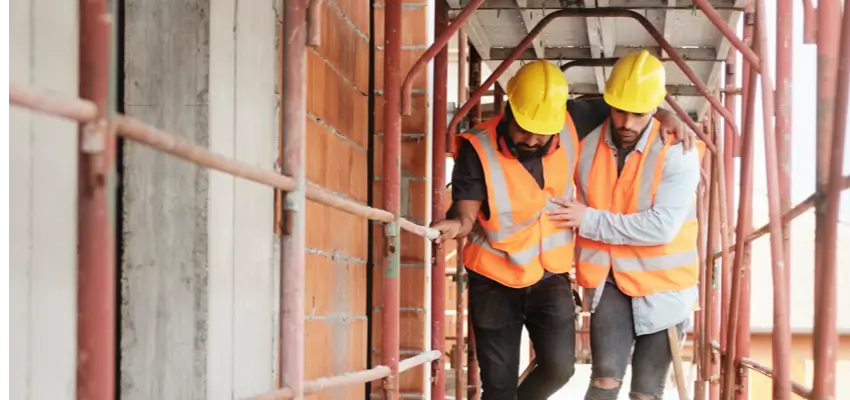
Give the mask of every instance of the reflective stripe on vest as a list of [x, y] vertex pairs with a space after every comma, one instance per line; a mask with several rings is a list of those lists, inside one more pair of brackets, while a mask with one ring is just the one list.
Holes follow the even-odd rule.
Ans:
[[[615, 280], [622, 291], [631, 296], [642, 296], [663, 291], [683, 289], [695, 284], [697, 255], [696, 193], [685, 222], [676, 237], [668, 244], [652, 246], [632, 246], [610, 245], [579, 237], [576, 244], [577, 279], [582, 286], [594, 288], [603, 283], [607, 277], [609, 268], [614, 267]], [[614, 193], [615, 182], [604, 182], [609, 177], [591, 176], [596, 161], [614, 163], [613, 150], [605, 141], [608, 122], [587, 136], [582, 143], [576, 177], [578, 196], [581, 202], [597, 209], [606, 209], [603, 204], [589, 204], [595, 201], [589, 194], [589, 190], [600, 191], [598, 187], [589, 187], [590, 182], [611, 188], [611, 212], [625, 214], [633, 213], [650, 209], [654, 202], [655, 191], [660, 180], [667, 148], [658, 137], [658, 123], [656, 120], [644, 134], [649, 135], [646, 147], [638, 158], [630, 157], [623, 169], [623, 173], [634, 173], [637, 181], [636, 198], [632, 198], [633, 204], [625, 204], [629, 199], [619, 198], [621, 193]], [[626, 183], [631, 176], [621, 176]]]
[[559, 146], [542, 158], [544, 181], [545, 186], [541, 188], [519, 160], [504, 155], [500, 152], [496, 129], [501, 116], [497, 116], [460, 135], [472, 144], [480, 158], [485, 175], [488, 192], [489, 220], [480, 213], [463, 254], [464, 262], [467, 267], [491, 279], [510, 287], [523, 287], [533, 284], [543, 276], [544, 269], [556, 273], [568, 272], [572, 268], [574, 239], [573, 230], [555, 228], [555, 224], [544, 215], [545, 210], [558, 208], [549, 199], [553, 196], [571, 197], [574, 193], [574, 176], [578, 142], [572, 121], [567, 117], [567, 122], [558, 137]]
[[[486, 129], [474, 128], [464, 134], [474, 135], [481, 145], [485, 157], [480, 157], [482, 162], [487, 163], [491, 176], [489, 183], [495, 196], [490, 201], [495, 203], [497, 212], [495, 216], [491, 208], [491, 218], [497, 218], [499, 230], [484, 230], [487, 237], [492, 241], [497, 242], [505, 240], [538, 220], [544, 211], [558, 208], [555, 204], [548, 202], [544, 208], [536, 212], [533, 217], [523, 221], [514, 221], [508, 185], [499, 159], [500, 155], [496, 144]], [[569, 127], [571, 124], [567, 123], [559, 134], [560, 148], [557, 150], [565, 153], [568, 160], [575, 160], [576, 151], [572, 137], [572, 133]], [[573, 183], [569, 182], [562, 193], [563, 198], [570, 199], [573, 194]], [[563, 230], [568, 243], [573, 241], [573, 230]], [[573, 175], [573, 163], [569, 162], [566, 172], [568, 178]]]

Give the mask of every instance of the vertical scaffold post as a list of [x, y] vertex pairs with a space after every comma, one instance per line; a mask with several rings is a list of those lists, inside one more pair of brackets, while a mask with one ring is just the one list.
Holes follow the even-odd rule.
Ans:
[[294, 189], [284, 194], [281, 237], [280, 312], [280, 385], [291, 389], [295, 400], [303, 399], [304, 363], [304, 305], [306, 213], [306, 172], [304, 167], [306, 158], [306, 78], [307, 0], [291, 0], [284, 3], [281, 37], [282, 52], [281, 67], [281, 105], [282, 173], [294, 179], [296, 184]]
[[[469, 89], [469, 93], [473, 93], [478, 90], [481, 85], [481, 69], [482, 59], [475, 46], [469, 46], [468, 50], [469, 58], [469, 79], [468, 83]], [[470, 127], [477, 125], [481, 120], [481, 102], [479, 98], [475, 103], [474, 107], [470, 110], [469, 115]]]
[[81, 98], [91, 101], [97, 106], [98, 116], [95, 120], [81, 124], [79, 134], [78, 183], [78, 244], [77, 263], [78, 267], [77, 364], [77, 399], [106, 400], [114, 397], [115, 389], [116, 291], [113, 223], [109, 197], [114, 195], [114, 181], [115, 139], [109, 132], [110, 43], [112, 19], [105, 0], [81, 0], [79, 14], [80, 33], [79, 50], [79, 94]]
[[[743, 129], [741, 141], [741, 159], [739, 189], [740, 198], [737, 216], [735, 249], [730, 292], [730, 301], [728, 318], [725, 322], [727, 326], [726, 359], [723, 368], [723, 380], [722, 396], [723, 400], [738, 399], [746, 399], [747, 393], [746, 370], [739, 369], [741, 357], [748, 355], [749, 340], [750, 298], [750, 273], [749, 269], [750, 243], [743, 239], [748, 237], [752, 229], [753, 144], [754, 127], [755, 95], [757, 84], [755, 68], [746, 63], [744, 78], [745, 100], [743, 114]], [[752, 28], [745, 27], [745, 41], [752, 36]], [[748, 11], [752, 12], [751, 2], [748, 2]], [[736, 388], [736, 383], [740, 383]]]
[[[448, 46], [444, 46], [435, 56], [433, 74], [434, 84], [432, 126], [432, 219], [436, 221], [446, 218], [444, 206], [446, 189], [445, 178], [445, 158], [447, 137], [444, 133], [447, 121], [448, 59]], [[445, 299], [446, 267], [445, 252], [442, 244], [433, 244], [432, 249], [431, 301], [431, 348], [445, 354], [445, 313], [446, 303]], [[432, 386], [431, 395], [433, 400], [441, 400], [445, 398], [445, 376], [444, 357], [442, 356], [432, 362]], [[439, 36], [449, 27], [448, 7], [444, 0], [437, 0], [435, 8], [435, 36]]]
[[841, 174], [844, 158], [844, 144], [847, 126], [848, 88], [850, 81], [850, 17], [846, 4], [841, 21], [841, 6], [837, 0], [823, 0], [818, 2], [817, 50], [818, 54], [818, 94], [817, 182], [816, 217], [816, 235], [814, 350], [814, 380], [811, 398], [818, 399], [834, 398], [836, 394], [836, 356], [837, 340], [836, 267], [839, 201], [842, 184]]
[[386, 0], [385, 4], [384, 41], [384, 72], [383, 81], [384, 113], [383, 162], [383, 207], [396, 218], [385, 226], [385, 255], [383, 276], [382, 299], [381, 357], [382, 364], [390, 368], [391, 373], [384, 381], [385, 400], [398, 400], [399, 327], [400, 289], [400, 227], [398, 222], [400, 217], [401, 143], [401, 82], [402, 0]]
[[[762, 62], [760, 75], [763, 111], [762, 109], [765, 156], [765, 166], [768, 195], [768, 206], [773, 289], [773, 314], [772, 359], [774, 376], [773, 383], [773, 399], [789, 400], [791, 396], [791, 377], [790, 366], [791, 336], [787, 295], [788, 285], [786, 281], [787, 275], [783, 245], [780, 203], [780, 185], [778, 151], [781, 146], [777, 141], [774, 129], [774, 97], [769, 62]], [[767, 37], [766, 16], [767, 9], [765, 0], [757, 0], [756, 21], [756, 37], [758, 52], [762, 60], [769, 60], [769, 53]]]

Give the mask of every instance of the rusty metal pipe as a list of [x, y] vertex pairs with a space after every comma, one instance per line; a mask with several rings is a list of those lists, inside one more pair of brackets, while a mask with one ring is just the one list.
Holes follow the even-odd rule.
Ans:
[[[723, 186], [721, 190], [721, 210], [724, 229], [723, 227], [720, 234], [727, 235], [731, 228], [729, 223], [734, 220], [734, 185], [735, 177], [734, 164], [735, 142], [737, 138], [729, 126], [725, 124], [723, 134], [723, 159], [719, 161], [719, 166], [724, 169], [723, 176], [718, 176], [718, 179], [723, 179]], [[722, 249], [727, 252], [722, 262], [721, 271], [721, 321], [727, 321], [729, 313], [730, 292], [731, 282], [731, 272], [727, 249], [729, 245], [728, 236], [726, 241], [722, 241]], [[737, 86], [737, 53], [729, 51], [726, 60], [724, 83], [726, 88]], [[732, 116], [736, 119], [737, 109], [737, 99], [733, 96], [724, 96], [724, 105]], [[721, 324], [720, 341], [722, 347], [727, 348], [726, 333], [727, 328], [726, 324]]]
[[[468, 329], [467, 338], [467, 395], [467, 400], [479, 400], [481, 391], [480, 392], [479, 366], [477, 358], [477, 352], [472, 319], [472, 313], [470, 309], [467, 309], [467, 325]], [[459, 268], [462, 264], [462, 258], [458, 258], [458, 262]]]
[[[850, 100], [850, 13], [846, 8], [843, 13], [843, 19], [840, 38], [832, 38], [840, 41], [837, 71], [837, 86], [834, 99], [834, 124], [832, 130], [828, 176], [824, 201], [818, 204], [818, 216], [822, 217], [818, 222], [815, 232], [822, 233], [823, 238], [821, 252], [818, 256], [815, 273], [815, 281], [821, 284], [815, 300], [815, 308], [820, 311], [815, 314], [814, 329], [814, 378], [812, 396], [817, 399], [836, 397], [836, 350], [838, 346], [837, 319], [837, 264], [838, 220], [841, 194], [844, 179], [841, 174], [844, 163], [844, 151], [848, 121], [847, 111]], [[826, 21], [822, 21], [818, 29], [831, 30]], [[823, 0], [818, 7], [828, 7]], [[818, 57], [819, 64], [827, 60]]]
[[803, 0], [803, 15], [804, 19], [803, 30], [803, 44], [815, 44], [817, 41], [817, 14], [812, 2], [812, 0]]
[[51, 115], [74, 120], [80, 122], [88, 122], [98, 118], [98, 108], [94, 103], [79, 99], [60, 99], [48, 96], [36, 91], [27, 89], [14, 84], [10, 84], [9, 89], [9, 101], [10, 105], [14, 105], [39, 111]]
[[[707, 316], [710, 310], [708, 305], [709, 297], [709, 270], [707, 262], [710, 258], [710, 254], [705, 254], [712, 250], [710, 237], [713, 224], [709, 210], [711, 200], [710, 195], [713, 179], [709, 171], [702, 180], [698, 188], [697, 197], [697, 212], [698, 228], [697, 249], [699, 256], [699, 310], [695, 311], [694, 324], [693, 362], [697, 365], [697, 378], [694, 384], [694, 400], [706, 400], [706, 384], [709, 368], [708, 360], [706, 356], [708, 328]], [[711, 157], [703, 157], [702, 162], [702, 168], [713, 172], [711, 168]], [[705, 129], [705, 122], [702, 128]]]
[[[384, 208], [398, 219], [401, 209], [401, 111], [401, 80], [402, 0], [386, 0], [385, 5], [384, 38], [384, 74], [383, 78], [384, 92], [383, 184], [383, 194]], [[400, 234], [397, 222], [391, 222], [385, 228], [386, 252], [384, 263], [382, 295], [382, 320], [381, 363], [391, 368], [391, 374], [384, 381], [384, 398], [388, 400], [397, 400], [399, 396], [398, 377], [400, 341]]]
[[[775, 120], [776, 149], [778, 160], [779, 190], [778, 188], [780, 214], [786, 214], [791, 208], [792, 181], [791, 176], [791, 149], [792, 115], [793, 41], [793, 0], [776, 0], [776, 61]], [[790, 240], [791, 232], [789, 223], [782, 223], [782, 239], [783, 251], [785, 304], [782, 306], [786, 313], [790, 312], [791, 284], [791, 251]], [[774, 393], [779, 389], [774, 385]]]
[[[291, 177], [251, 166], [209, 151], [205, 148], [197, 146], [127, 116], [117, 114], [113, 119], [114, 134], [146, 145], [150, 147], [201, 166], [285, 191], [292, 191], [295, 187], [295, 182]], [[14, 97], [16, 101], [11, 104], [43, 112], [47, 114], [66, 118], [87, 120], [88, 110], [96, 109], [93, 102], [80, 99], [57, 100], [36, 91], [17, 87], [14, 94], [10, 93], [10, 98]], [[306, 191], [306, 199], [354, 215], [380, 222], [393, 222], [394, 216], [385, 210], [367, 206], [339, 196], [308, 181]], [[399, 222], [402, 229], [424, 238], [432, 240], [439, 236], [439, 231], [417, 224], [400, 217]], [[39, 99], [39, 103], [32, 103], [30, 99]]]
[[696, 124], [684, 109], [668, 94], [664, 96], [667, 102], [685, 123], [705, 144], [707, 149], [712, 153], [716, 153], [717, 150], [710, 137], [707, 136], [700, 127], [696, 125]]
[[[748, 314], [748, 303], [749, 289], [747, 265], [745, 259], [748, 255], [748, 242], [738, 240], [736, 244], [730, 292], [730, 307], [727, 322], [727, 355], [723, 369], [724, 378], [721, 396], [725, 400], [733, 399], [734, 393], [736, 369], [736, 357], [745, 346], [744, 339], [739, 340], [739, 329], [738, 324], [742, 314]], [[746, 96], [746, 103], [744, 115], [744, 131], [742, 136], [740, 186], [740, 195], [736, 238], [747, 237], [751, 229], [753, 170], [753, 139], [755, 96]], [[748, 92], [753, 93], [756, 87], [756, 79], [751, 79], [749, 83]], [[743, 324], [749, 325], [748, 318]], [[756, 72], [751, 69], [751, 75]]]
[[[468, 75], [468, 82], [469, 92], [480, 90], [481, 82], [482, 59], [479, 53], [473, 46], [469, 46], [468, 51], [469, 56]], [[469, 126], [475, 126], [479, 124], [482, 116], [480, 96], [472, 106], [468, 115], [469, 117]], [[450, 141], [449, 143], [454, 143], [454, 141]]]
[[[434, 58], [433, 83], [432, 135], [432, 219], [436, 221], [444, 219], [447, 189], [445, 181], [446, 171], [446, 136], [441, 132], [447, 121], [448, 59], [448, 46], [443, 46]], [[444, 339], [445, 335], [446, 281], [446, 265], [445, 248], [439, 244], [432, 244], [431, 307], [431, 348], [445, 354], [446, 343]], [[445, 359], [441, 357], [433, 361], [431, 368], [432, 385], [431, 392], [432, 399], [441, 400], [445, 398]], [[434, 27], [436, 36], [442, 35], [449, 25], [448, 5], [443, 1], [436, 1]]]
[[[745, 357], [741, 359], [741, 366], [752, 370], [758, 372], [775, 381], [779, 379], [769, 367], [752, 359]], [[793, 393], [805, 399], [812, 399], [811, 390], [796, 382], [789, 382]]]
[[[458, 42], [457, 65], [457, 100], [456, 107], [463, 103], [466, 99], [468, 95], [467, 80], [468, 76], [467, 69], [467, 59], [468, 39], [466, 33], [462, 28], [458, 32]], [[440, 126], [445, 126], [445, 122]]]
[[[470, 0], [469, 2], [440, 35], [435, 38], [434, 42], [414, 64], [410, 69], [407, 74], [402, 85], [402, 111], [405, 116], [412, 114], [412, 106], [411, 101], [414, 79], [424, 70], [427, 65], [448, 42], [463, 25], [466, 20], [471, 16], [485, 0]], [[401, 35], [401, 31], [396, 32], [392, 31], [386, 31], [386, 35], [394, 34]]]
[[[766, 177], [768, 193], [768, 207], [773, 285], [773, 308], [772, 359], [776, 377], [773, 382], [773, 398], [779, 400], [789, 400], [791, 395], [791, 378], [790, 361], [791, 347], [790, 310], [787, 290], [790, 285], [786, 280], [787, 278], [781, 222], [779, 168], [777, 153], [777, 140], [773, 126], [774, 106], [774, 99], [769, 62], [762, 66], [760, 73], [763, 111], [762, 109], [764, 140]], [[756, 19], [756, 27], [755, 31], [759, 54], [766, 60], [769, 56], [766, 23], [766, 0], [757, 0]]]
[[78, 270], [77, 311], [77, 374], [76, 397], [81, 399], [104, 400], [113, 398], [115, 393], [116, 294], [114, 235], [109, 198], [115, 182], [110, 178], [115, 159], [115, 138], [108, 133], [110, 71], [112, 67], [110, 50], [112, 17], [105, 0], [80, 1], [79, 22], [79, 89], [80, 97], [93, 102], [98, 116], [92, 121], [81, 124], [79, 132], [77, 235], [77, 266]]
[[[464, 316], [466, 308], [465, 293], [465, 281], [466, 275], [462, 267], [462, 263], [458, 263], [459, 268], [456, 268], [456, 299], [455, 336], [458, 340], [455, 341], [456, 350], [454, 355], [455, 383], [455, 399], [462, 400], [465, 394], [464, 385], [465, 381], [463, 372], [465, 359], [464, 354], [465, 345], [464, 336]], [[457, 250], [462, 251], [465, 244], [465, 239], [460, 239], [456, 241]]]
[[308, 21], [307, 26], [308, 30], [307, 37], [307, 45], [311, 47], [316, 47], [321, 46], [321, 40], [322, 20], [321, 16], [322, 12], [322, 5], [324, 0], [310, 0], [308, 11]]
[[733, 28], [728, 25], [713, 6], [706, 0], [693, 0], [694, 4], [705, 14], [707, 18], [721, 33], [743, 56], [746, 61], [758, 71], [761, 72], [760, 58], [744, 41], [739, 38]]
[[[368, 370], [359, 371], [326, 378], [321, 378], [303, 383], [303, 393], [306, 395], [318, 394], [333, 388], [343, 387], [358, 384], [362, 384], [386, 377], [390, 375], [390, 371], [389, 367], [381, 365]], [[429, 351], [404, 360], [399, 363], [399, 371], [403, 372], [441, 357], [440, 353], [436, 351]], [[290, 388], [286, 387], [257, 396], [252, 397], [250, 400], [288, 400], [294, 398], [294, 394]]]
[[[712, 266], [712, 289], [713, 297], [710, 320], [710, 343], [722, 338], [723, 331], [721, 333], [723, 302], [722, 294], [717, 292], [717, 284], [725, 285], [726, 281], [722, 281], [724, 272], [730, 267], [729, 253], [726, 249], [730, 240], [726, 208], [725, 161], [725, 142], [722, 146], [718, 146], [718, 153], [715, 153], [714, 168], [714, 177], [712, 191], [715, 198], [713, 213], [715, 213], [715, 238], [710, 249], [716, 248], [718, 238], [721, 248], [721, 261], [719, 270], [713, 257], [710, 258]], [[719, 359], [709, 347], [706, 351], [711, 360], [710, 376], [719, 376], [721, 367]], [[720, 386], [717, 380], [711, 379], [709, 383], [709, 399], [716, 400], [720, 398]], [[712, 128], [715, 133], [715, 139], [721, 137], [712, 118]], [[717, 276], [719, 271], [722, 276]]]
[[285, 8], [280, 38], [289, 38], [281, 41], [281, 105], [282, 121], [280, 128], [282, 155], [282, 174], [291, 177], [295, 184], [292, 190], [284, 193], [283, 214], [281, 232], [280, 317], [279, 327], [280, 345], [279, 366], [281, 387], [289, 387], [295, 399], [302, 400], [304, 393], [304, 303], [306, 218], [306, 131], [307, 97], [306, 84], [307, 0], [294, 0], [284, 2]]
[[510, 55], [494, 70], [484, 84], [475, 91], [460, 110], [454, 115], [449, 125], [448, 133], [454, 132], [459, 122], [480, 99], [490, 87], [528, 47], [541, 31], [550, 23], [556, 19], [564, 17], [621, 17], [634, 19], [657, 41], [662, 48], [673, 60], [715, 109], [725, 118], [725, 122], [737, 133], [737, 128], [730, 114], [699, 79], [686, 63], [678, 54], [675, 49], [654, 26], [646, 17], [639, 13], [628, 9], [616, 8], [571, 8], [569, 9], [561, 9], [547, 15], [542, 19], [538, 23], [514, 49]]
[[[837, 0], [818, 0], [816, 21], [817, 25], [817, 118], [816, 129], [817, 133], [816, 170], [816, 192], [820, 193], [819, 199], [825, 198], [830, 186], [829, 179], [832, 143], [836, 117], [835, 110], [838, 81], [838, 68], [841, 34], [841, 3]], [[830, 223], [827, 217], [826, 201], [816, 201], [815, 206], [816, 225], [815, 232], [815, 242], [814, 291], [818, 297], [814, 304], [813, 349], [814, 372], [813, 393], [814, 398], [826, 398], [834, 394], [836, 389], [834, 373], [835, 355], [832, 338], [828, 334], [829, 330], [834, 332], [828, 321], [834, 318], [834, 309], [822, 309], [821, 305], [831, 303], [821, 301], [834, 294], [834, 286], [821, 281], [826, 263], [824, 256], [827, 250], [827, 233]], [[847, 112], [845, 108], [838, 113]]]

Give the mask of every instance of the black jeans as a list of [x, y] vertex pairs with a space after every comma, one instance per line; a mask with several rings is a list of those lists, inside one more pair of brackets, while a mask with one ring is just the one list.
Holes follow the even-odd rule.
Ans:
[[[666, 378], [672, 359], [667, 330], [639, 336], [635, 336], [632, 308], [632, 298], [622, 293], [615, 283], [606, 282], [601, 298], [591, 317], [590, 324], [590, 333], [592, 357], [592, 379], [584, 400], [616, 400], [631, 355], [631, 378], [630, 399], [662, 399]], [[596, 386], [594, 380], [615, 379], [618, 383], [614, 388]], [[681, 336], [684, 322], [677, 327]]]
[[[469, 270], [470, 310], [482, 383], [482, 400], [495, 400], [499, 399], [540, 400], [546, 399], [564, 385], [573, 376], [575, 360], [575, 309], [570, 282], [565, 275], [550, 276], [527, 288], [517, 289], [507, 287]], [[538, 365], [517, 389], [522, 330], [523, 324], [527, 328], [535, 353]]]

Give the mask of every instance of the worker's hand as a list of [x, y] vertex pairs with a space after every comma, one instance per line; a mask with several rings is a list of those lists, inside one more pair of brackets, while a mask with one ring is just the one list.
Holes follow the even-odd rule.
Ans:
[[685, 154], [694, 147], [696, 135], [687, 125], [678, 118], [673, 116], [660, 121], [661, 123], [659, 130], [660, 135], [663, 143], [668, 143], [668, 140], [672, 140], [671, 144], [676, 144], [680, 142], [683, 144]]
[[588, 207], [572, 199], [568, 200], [561, 197], [553, 197], [549, 200], [563, 207], [561, 208], [548, 211], [549, 219], [555, 221], [559, 221], [555, 226], [559, 228], [578, 228], [580, 227], [583, 215], [587, 208]]
[[463, 223], [462, 221], [455, 219], [447, 219], [432, 223], [431, 228], [438, 230], [442, 235], [433, 241], [436, 243], [442, 243], [448, 240], [458, 239], [466, 237], [470, 232], [472, 228], [472, 224], [468, 223]]

